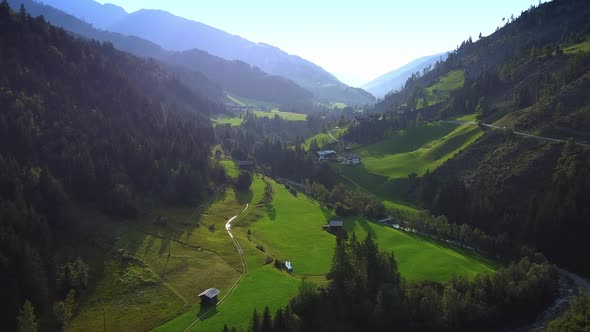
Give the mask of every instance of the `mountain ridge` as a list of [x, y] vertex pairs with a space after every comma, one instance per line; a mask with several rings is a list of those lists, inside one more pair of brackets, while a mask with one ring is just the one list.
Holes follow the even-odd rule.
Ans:
[[[108, 25], [107, 30], [127, 35], [133, 35], [147, 40], [161, 46], [167, 50], [184, 51], [196, 48], [228, 60], [241, 60], [272, 75], [282, 76], [293, 81], [302, 87], [310, 91], [321, 101], [339, 101], [353, 105], [373, 104], [376, 98], [370, 93], [358, 88], [352, 88], [338, 80], [334, 75], [328, 72], [321, 67], [299, 56], [289, 54], [277, 47], [268, 48], [269, 44], [252, 42], [240, 36], [232, 34], [200, 22], [187, 19], [162, 10], [142, 9], [126, 15]], [[104, 7], [98, 7], [93, 13], [96, 17], [101, 17]], [[74, 2], [78, 6], [83, 6], [95, 1], [85, 0], [81, 2]], [[41, 0], [45, 2], [54, 2], [60, 6], [64, 6], [60, 0]], [[80, 9], [76, 10], [70, 9], [73, 12], [83, 12]], [[101, 21], [95, 18], [90, 21]], [[69, 9], [73, 4], [67, 4]]]
[[446, 53], [439, 53], [432, 55], [424, 56], [416, 59], [398, 68], [388, 72], [360, 86], [362, 88], [379, 98], [383, 97], [388, 93], [402, 88], [407, 79], [415, 72], [420, 72], [425, 68], [435, 63], [439, 60], [445, 61], [446, 57]]

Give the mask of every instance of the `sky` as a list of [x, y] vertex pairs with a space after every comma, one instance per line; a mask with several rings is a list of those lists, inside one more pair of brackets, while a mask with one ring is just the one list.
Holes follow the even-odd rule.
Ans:
[[503, 25], [502, 18], [508, 18], [513, 14], [517, 16], [532, 5], [538, 5], [539, 0], [389, 0], [293, 0], [289, 1], [271, 0], [99, 0], [99, 2], [116, 4], [131, 12], [141, 9], [161, 9], [192, 20], [198, 21], [255, 42], [263, 42], [280, 48], [289, 53], [298, 55], [319, 65], [349, 85], [359, 86], [387, 72], [398, 68], [419, 57], [451, 51], [470, 36], [475, 41], [481, 32], [485, 36], [494, 32], [498, 26]]

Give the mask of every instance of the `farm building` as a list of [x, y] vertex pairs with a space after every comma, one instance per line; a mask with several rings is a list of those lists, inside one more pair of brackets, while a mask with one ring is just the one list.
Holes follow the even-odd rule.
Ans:
[[332, 150], [323, 150], [317, 152], [318, 158], [318, 160], [323, 160], [332, 159], [336, 157], [337, 155], [336, 151]]
[[356, 155], [350, 155], [345, 157], [345, 163], [348, 165], [356, 165], [360, 163], [361, 161], [360, 157]]
[[238, 163], [239, 167], [243, 169], [252, 169], [254, 166], [254, 161], [246, 160], [239, 160]]
[[342, 228], [343, 226], [343, 221], [339, 220], [331, 220], [329, 223], [329, 227], [332, 228]]
[[218, 300], [217, 297], [220, 292], [218, 289], [214, 288], [210, 288], [206, 290], [199, 294], [199, 296], [201, 300], [201, 304], [205, 304], [207, 305], [212, 304], [216, 304]]

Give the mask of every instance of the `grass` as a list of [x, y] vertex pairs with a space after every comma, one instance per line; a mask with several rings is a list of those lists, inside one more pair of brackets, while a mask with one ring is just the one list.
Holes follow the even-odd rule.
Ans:
[[232, 126], [238, 126], [242, 124], [244, 118], [236, 116], [232, 117], [224, 116], [222, 116], [214, 120], [213, 121], [217, 124], [229, 124]]
[[[334, 141], [329, 135], [327, 132], [322, 132], [306, 139], [302, 146], [303, 147], [307, 150], [309, 150], [312, 141], [315, 139], [319, 147], [321, 147], [328, 144], [335, 142]], [[345, 128], [334, 129], [331, 131], [334, 138], [339, 139], [340, 135], [341, 135], [346, 131], [348, 127], [343, 127]]]
[[276, 114], [277, 115], [283, 119], [285, 120], [292, 121], [306, 121], [307, 117], [307, 115], [305, 114], [288, 112], [284, 112], [277, 109], [273, 109], [273, 110], [269, 112], [259, 111], [254, 111], [254, 113], [257, 117], [261, 117], [274, 118]]
[[[420, 176], [428, 170], [432, 171], [475, 140], [484, 133], [478, 127], [467, 125], [460, 125], [440, 123], [431, 123], [411, 128], [397, 133], [392, 138], [373, 144], [356, 148], [352, 152], [361, 156], [362, 164], [354, 166], [331, 163], [332, 167], [346, 178], [341, 178], [342, 182], [352, 187], [358, 185], [383, 200], [386, 207], [398, 209], [402, 206], [406, 206], [406, 210], [414, 210], [413, 206], [405, 198], [409, 185], [408, 174], [415, 173]], [[348, 180], [352, 180], [353, 184]]]
[[335, 244], [334, 238], [328, 233], [323, 231], [322, 227], [327, 220], [320, 206], [317, 202], [302, 194], [295, 197], [281, 185], [273, 182], [274, 198], [272, 205], [257, 222], [249, 226], [252, 232], [252, 238], [269, 248], [268, 252], [272, 252], [275, 256], [292, 262], [295, 274], [303, 276], [317, 275], [324, 275], [329, 269]]
[[574, 45], [572, 45], [563, 49], [564, 53], [569, 54], [574, 54], [580, 52], [590, 52], [590, 37], [587, 37], [585, 41]]
[[434, 240], [397, 230], [383, 224], [370, 222], [361, 218], [345, 218], [344, 228], [350, 233], [354, 231], [359, 239], [364, 239], [369, 233], [376, 240], [381, 251], [388, 252], [393, 251], [399, 268], [400, 274], [408, 280], [432, 280], [442, 282], [449, 280], [453, 276], [464, 276], [471, 278], [480, 273], [490, 273], [499, 268], [498, 264], [473, 252], [438, 242]]
[[441, 77], [438, 81], [432, 85], [424, 89], [425, 98], [419, 101], [418, 108], [433, 105], [441, 102], [447, 99], [451, 92], [463, 86], [465, 77], [464, 76], [464, 70], [454, 70]]
[[[248, 262], [248, 272], [239, 285], [221, 305], [192, 327], [196, 330], [221, 330], [224, 324], [241, 328], [246, 328], [255, 307], [261, 312], [266, 304], [273, 310], [285, 305], [296, 293], [302, 277], [309, 276], [321, 282], [323, 278], [316, 278], [324, 275], [329, 269], [335, 241], [332, 236], [321, 229], [326, 220], [318, 203], [303, 196], [295, 197], [279, 184], [272, 182], [274, 192], [273, 209], [268, 209], [263, 205], [255, 204], [261, 201], [264, 190], [264, 181], [256, 175], [251, 189], [252, 193], [250, 208], [243, 214], [239, 215], [232, 227], [232, 232], [243, 248]], [[174, 331], [183, 330], [190, 325], [201, 311], [200, 305], [195, 305], [190, 310], [156, 329], [158, 331]], [[293, 275], [280, 271], [265, 262], [266, 256], [291, 259], [296, 269]], [[265, 253], [255, 247], [260, 244], [264, 246]], [[309, 240], [314, 242], [310, 245], [301, 245]], [[307, 256], [309, 251], [315, 254], [311, 257]], [[306, 216], [302, 223], [300, 219], [301, 215]], [[247, 236], [250, 228], [251, 235]]]

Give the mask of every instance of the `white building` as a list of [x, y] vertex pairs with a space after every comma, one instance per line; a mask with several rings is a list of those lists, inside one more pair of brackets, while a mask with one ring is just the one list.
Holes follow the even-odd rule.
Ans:
[[345, 163], [348, 165], [356, 165], [362, 162], [359, 156], [355, 155], [350, 155], [345, 157], [346, 158]]

